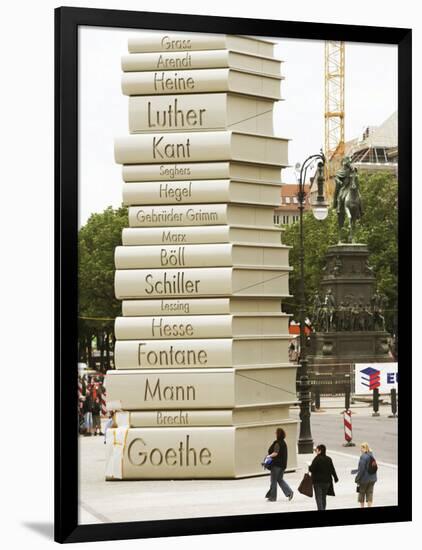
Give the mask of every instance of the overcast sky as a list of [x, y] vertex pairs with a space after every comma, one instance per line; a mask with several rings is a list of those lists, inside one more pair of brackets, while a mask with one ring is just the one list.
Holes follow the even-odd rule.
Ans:
[[[120, 57], [127, 52], [127, 37], [139, 31], [101, 28], [81, 27], [79, 32], [79, 221], [82, 226], [92, 212], [100, 212], [110, 205], [117, 208], [121, 203], [121, 167], [114, 162], [113, 145], [114, 138], [128, 133], [127, 97], [120, 92]], [[311, 154], [317, 153], [324, 144], [324, 41], [279, 39], [275, 54], [284, 61], [283, 70], [282, 95], [285, 101], [276, 104], [274, 121], [276, 136], [290, 138], [289, 151], [289, 162], [293, 166]], [[380, 124], [397, 109], [397, 46], [346, 43], [345, 115], [345, 133], [346, 141], [356, 137], [368, 126]], [[289, 168], [283, 171], [283, 182], [295, 183], [294, 169]]]

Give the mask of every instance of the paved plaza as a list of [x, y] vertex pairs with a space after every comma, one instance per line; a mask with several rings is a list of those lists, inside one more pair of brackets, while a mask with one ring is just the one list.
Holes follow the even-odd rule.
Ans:
[[[79, 520], [81, 524], [189, 518], [196, 517], [288, 512], [316, 509], [315, 501], [298, 493], [297, 488], [313, 455], [298, 455], [298, 470], [286, 474], [285, 478], [295, 492], [293, 500], [288, 502], [279, 490], [278, 501], [274, 503], [266, 501], [264, 497], [269, 485], [268, 475], [238, 480], [198, 480], [104, 481], [105, 459], [105, 447], [102, 437], [80, 437], [80, 515]], [[357, 468], [360, 441], [368, 441], [373, 449], [379, 464], [378, 480], [374, 494], [374, 506], [397, 505], [397, 419], [388, 418], [391, 409], [387, 406], [380, 406], [380, 417], [372, 417], [372, 409], [365, 403], [357, 403], [352, 406], [353, 431], [357, 447], [343, 448], [342, 400], [332, 398], [321, 401], [321, 411], [312, 414], [312, 430], [315, 443], [325, 443], [334, 462], [340, 481], [335, 486], [336, 497], [328, 497], [327, 508], [352, 508], [358, 506], [354, 480], [351, 470]], [[298, 408], [292, 408], [292, 417], [299, 414]], [[264, 453], [269, 442], [263, 442]]]

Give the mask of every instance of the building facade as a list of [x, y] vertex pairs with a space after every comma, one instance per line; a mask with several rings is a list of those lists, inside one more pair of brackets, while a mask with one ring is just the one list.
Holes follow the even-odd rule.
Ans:
[[[284, 184], [281, 189], [280, 204], [281, 205], [274, 210], [274, 224], [284, 226], [293, 224], [299, 220], [299, 204], [297, 196], [298, 188], [298, 184]], [[305, 211], [310, 210], [309, 198], [308, 194], [310, 190], [308, 183], [305, 187], [305, 191], [307, 195], [305, 206]]]

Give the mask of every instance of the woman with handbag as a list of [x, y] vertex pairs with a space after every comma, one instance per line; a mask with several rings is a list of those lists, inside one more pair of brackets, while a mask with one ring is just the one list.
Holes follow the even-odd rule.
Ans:
[[326, 455], [326, 445], [320, 444], [315, 448], [316, 455], [309, 467], [312, 477], [312, 482], [314, 490], [317, 507], [318, 510], [326, 510], [326, 498], [327, 494], [335, 495], [332, 486], [332, 477], [337, 484], [338, 478], [331, 458]]
[[288, 454], [287, 445], [285, 441], [286, 434], [282, 428], [277, 428], [276, 433], [276, 440], [271, 445], [269, 449], [267, 458], [272, 457], [271, 468], [271, 481], [270, 488], [266, 495], [267, 501], [275, 502], [277, 499], [277, 484], [279, 485], [286, 497], [290, 500], [293, 498], [293, 491], [283, 478], [284, 472], [287, 466], [287, 458]]

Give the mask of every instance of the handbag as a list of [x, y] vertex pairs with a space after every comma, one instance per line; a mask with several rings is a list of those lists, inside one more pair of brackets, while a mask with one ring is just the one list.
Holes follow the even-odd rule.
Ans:
[[329, 487], [327, 493], [328, 496], [335, 496], [334, 487], [332, 479], [331, 479]]
[[298, 488], [298, 492], [299, 492], [304, 495], [309, 497], [313, 497], [313, 487], [312, 480], [311, 476], [307, 473], [305, 473], [303, 478]]
[[263, 458], [265, 459], [261, 462], [261, 465], [265, 468], [263, 469], [271, 470], [273, 460], [272, 459], [272, 458], [267, 456], [267, 457]]
[[356, 487], [356, 492], [359, 493], [360, 491], [360, 487], [358, 484]]

